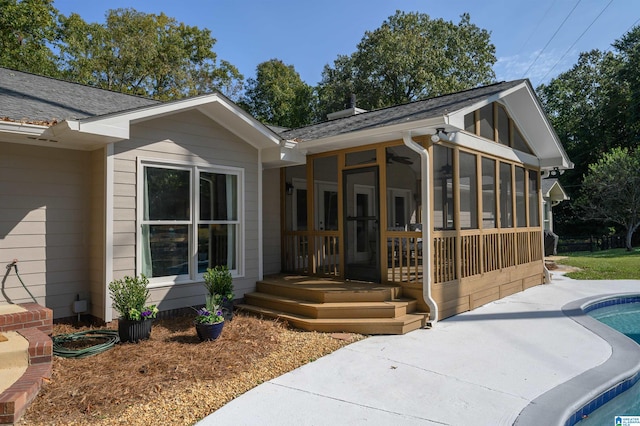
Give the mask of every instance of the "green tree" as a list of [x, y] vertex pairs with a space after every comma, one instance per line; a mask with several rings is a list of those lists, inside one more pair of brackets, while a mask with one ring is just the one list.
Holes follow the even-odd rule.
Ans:
[[[598, 50], [582, 53], [574, 66], [545, 85], [539, 86], [536, 90], [547, 113], [569, 156], [575, 164], [574, 170], [569, 170], [559, 178], [572, 199], [577, 199], [584, 190], [582, 182], [589, 165], [597, 162], [603, 154], [616, 147], [626, 147], [633, 151], [640, 143], [640, 43], [640, 27], [635, 27], [613, 44], [614, 51], [604, 52]], [[606, 224], [592, 220], [584, 222], [581, 209], [575, 208], [574, 203], [564, 203], [554, 213], [555, 230], [562, 235], [581, 235], [600, 232]]]
[[548, 115], [569, 156], [576, 165], [574, 171], [567, 171], [567, 177], [571, 177], [573, 185], [580, 181], [587, 170], [588, 165], [596, 161], [616, 143], [623, 143], [625, 136], [619, 133], [625, 126], [613, 123], [620, 118], [615, 110], [620, 104], [618, 83], [616, 78], [620, 65], [619, 59], [611, 52], [593, 51], [580, 54], [577, 64], [545, 85], [538, 86], [537, 93]]
[[624, 122], [627, 132], [628, 142], [636, 147], [640, 142], [640, 26], [636, 26], [623, 36], [621, 39], [614, 42], [613, 47], [617, 50], [620, 61], [620, 66], [618, 70], [617, 81], [621, 82], [620, 93], [620, 100], [615, 105], [619, 107], [614, 113], [624, 113], [620, 116], [625, 118]]
[[241, 105], [256, 118], [260, 121], [274, 125], [290, 128], [298, 127], [309, 124], [313, 121], [313, 88], [303, 82], [293, 66], [284, 64], [282, 60], [272, 59], [258, 65], [256, 69], [256, 79], [248, 79], [245, 96]]
[[55, 76], [57, 72], [55, 57], [49, 46], [56, 41], [56, 30], [59, 13], [53, 6], [53, 0], [0, 0], [0, 66], [33, 73]]
[[588, 172], [582, 181], [583, 195], [578, 199], [578, 203], [586, 217], [621, 226], [626, 231], [626, 250], [632, 250], [632, 236], [640, 225], [640, 149], [632, 150], [617, 147], [606, 153], [595, 163], [589, 165]]
[[357, 49], [350, 57], [339, 56], [332, 67], [326, 65], [318, 88], [320, 109], [323, 114], [336, 110], [350, 94], [347, 90], [356, 94], [359, 106], [366, 109], [373, 109], [427, 98], [470, 88], [493, 81], [495, 75], [492, 66], [496, 62], [494, 45], [490, 41], [490, 33], [471, 23], [469, 14], [463, 14], [458, 24], [440, 19], [432, 19], [426, 14], [397, 11], [376, 30], [366, 32]]
[[149, 96], [162, 100], [166, 100], [196, 95], [218, 89], [232, 98], [237, 96], [242, 84], [242, 76], [235, 67], [225, 61], [217, 62], [217, 56], [213, 49], [215, 41], [208, 29], [201, 30], [197, 27], [185, 25], [162, 13], [158, 15], [139, 12], [133, 9], [117, 9], [108, 11], [105, 24], [87, 23], [77, 14], [62, 18], [60, 28], [60, 57], [65, 76], [77, 82], [126, 93]]

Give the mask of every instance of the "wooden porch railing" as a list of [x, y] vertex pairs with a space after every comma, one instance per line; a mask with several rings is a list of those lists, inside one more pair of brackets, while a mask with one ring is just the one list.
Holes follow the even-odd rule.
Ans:
[[414, 231], [386, 231], [386, 245], [387, 273], [388, 281], [393, 282], [422, 282], [423, 261], [422, 254], [422, 233]]
[[[433, 236], [433, 279], [435, 283], [443, 283], [509, 267], [542, 260], [542, 232], [538, 229], [512, 229], [502, 229], [451, 231], [434, 231]], [[341, 276], [339, 247], [340, 239], [338, 231], [286, 231], [283, 236], [283, 271], [314, 275]], [[392, 282], [421, 282], [423, 273], [423, 243], [420, 232], [410, 231], [385, 231], [382, 238], [386, 238], [386, 253], [382, 253], [381, 259], [386, 259], [387, 281]]]
[[340, 276], [339, 236], [337, 231], [317, 231], [313, 232], [305, 231], [286, 231], [283, 236], [283, 271], [303, 274]]
[[[456, 246], [457, 231], [434, 231], [433, 276], [434, 282], [441, 283], [457, 279], [476, 275], [505, 268], [542, 260], [542, 231], [527, 229], [492, 229], [483, 231], [475, 230], [465, 230], [460, 233], [460, 248]], [[456, 264], [457, 258], [456, 251], [460, 250], [460, 268], [459, 273]]]

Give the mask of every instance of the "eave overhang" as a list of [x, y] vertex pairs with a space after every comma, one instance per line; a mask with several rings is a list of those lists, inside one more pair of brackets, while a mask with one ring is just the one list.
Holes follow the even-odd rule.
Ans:
[[[523, 82], [463, 108], [430, 118], [393, 125], [370, 128], [365, 130], [341, 133], [316, 139], [298, 141], [298, 149], [306, 154], [313, 154], [402, 139], [403, 132], [410, 131], [413, 137], [436, 134], [436, 129], [442, 129], [449, 134], [445, 137], [448, 142], [469, 148], [477, 151], [489, 153], [498, 157], [522, 163], [542, 170], [567, 169], [573, 168], [573, 164], [569, 159], [559, 139], [547, 118], [533, 90], [527, 80]], [[498, 102], [504, 105], [511, 116], [517, 118], [516, 123], [526, 140], [530, 142], [533, 154], [517, 151], [505, 146], [469, 133], [464, 130], [464, 116], [492, 102]]]
[[571, 169], [575, 166], [570, 160], [546, 115], [534, 91], [529, 82], [525, 80], [517, 85], [464, 108], [447, 114], [447, 120], [449, 124], [460, 129], [464, 129], [464, 116], [480, 108], [493, 102], [497, 102], [504, 105], [516, 125], [529, 144], [534, 156], [538, 158], [541, 170], [564, 169]]
[[413, 121], [405, 123], [340, 134], [322, 138], [298, 142], [298, 149], [307, 154], [315, 154], [340, 149], [362, 146], [371, 144], [396, 140], [402, 140], [402, 136], [404, 132], [410, 131], [413, 137], [429, 135], [434, 134], [437, 128], [444, 128], [448, 131], [457, 131], [445, 122], [445, 117], [436, 117], [427, 120]]
[[88, 151], [97, 149], [108, 144], [130, 139], [131, 125], [149, 120], [187, 111], [198, 111], [217, 123], [242, 140], [257, 149], [262, 150], [265, 161], [265, 167], [275, 167], [284, 165], [304, 163], [304, 155], [295, 150], [296, 143], [284, 140], [272, 130], [265, 126], [221, 94], [217, 93], [139, 108], [133, 110], [76, 120], [66, 120], [49, 127], [28, 125], [9, 122], [0, 123], [0, 132], [7, 135], [11, 131], [15, 136], [7, 141]]

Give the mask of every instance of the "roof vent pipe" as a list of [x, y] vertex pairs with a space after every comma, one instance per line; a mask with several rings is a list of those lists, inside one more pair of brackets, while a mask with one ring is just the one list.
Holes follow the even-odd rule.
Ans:
[[412, 138], [410, 132], [403, 132], [402, 136], [404, 144], [409, 148], [417, 153], [421, 156], [421, 174], [422, 178], [421, 193], [421, 198], [423, 206], [422, 222], [423, 256], [423, 297], [430, 310], [430, 323], [433, 325], [438, 321], [439, 313], [437, 304], [433, 298], [431, 290], [432, 280], [432, 269], [431, 265], [432, 257], [432, 229], [430, 213], [431, 209], [430, 200], [430, 187], [431, 183], [430, 176], [429, 155], [427, 149], [416, 143]]

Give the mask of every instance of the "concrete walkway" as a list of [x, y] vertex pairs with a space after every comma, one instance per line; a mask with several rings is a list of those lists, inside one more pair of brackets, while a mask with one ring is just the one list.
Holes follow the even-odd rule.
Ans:
[[580, 374], [605, 362], [613, 353], [608, 343], [562, 313], [562, 305], [586, 297], [617, 293], [640, 292], [640, 281], [575, 281], [554, 272], [553, 284], [538, 286], [471, 311], [439, 322], [433, 329], [416, 331], [400, 336], [375, 336], [352, 344], [316, 361], [254, 388], [202, 420], [200, 426], [227, 424], [240, 425], [348, 425], [511, 425], [526, 406], [538, 396]]

